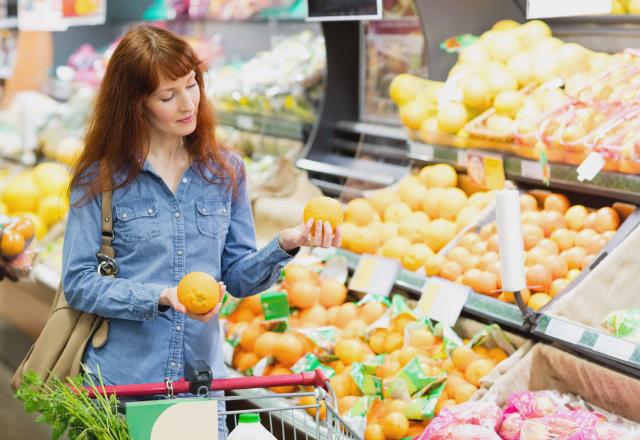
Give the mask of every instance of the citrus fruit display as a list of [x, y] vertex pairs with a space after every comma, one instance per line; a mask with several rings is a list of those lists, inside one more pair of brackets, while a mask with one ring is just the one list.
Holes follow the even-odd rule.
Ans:
[[[343, 222], [343, 212], [342, 207], [337, 200], [325, 196], [321, 196], [312, 199], [305, 205], [303, 215], [305, 224], [309, 219], [320, 220], [329, 222], [333, 230]], [[312, 228], [312, 233], [315, 234], [315, 224]]]
[[213, 277], [206, 273], [202, 272], [191, 272], [183, 277], [178, 284], [177, 289], [177, 294], [179, 302], [184, 305], [188, 312], [197, 315], [205, 314], [212, 310], [217, 305], [220, 300], [220, 288], [218, 283]]
[[458, 175], [454, 168], [446, 164], [437, 164], [423, 167], [418, 174], [407, 176], [396, 186], [377, 191], [368, 198], [355, 198], [346, 205], [343, 229], [343, 248], [356, 253], [374, 253], [399, 260], [406, 269], [414, 271], [422, 270], [428, 259], [438, 252], [463, 229], [479, 220], [484, 210], [494, 202], [494, 193], [481, 191], [469, 194], [458, 187]]
[[[558, 294], [592, 262], [603, 247], [615, 234], [621, 223], [621, 215], [612, 206], [594, 209], [579, 205], [572, 205], [567, 197], [558, 193], [542, 194], [538, 199], [529, 193], [523, 193], [520, 198], [527, 288], [523, 293], [523, 298], [531, 308], [538, 310]], [[465, 233], [443, 259], [432, 257], [427, 263], [427, 271], [429, 275], [442, 277], [468, 286], [477, 292], [495, 297], [503, 301], [514, 302], [513, 294], [508, 292], [500, 293], [501, 285], [500, 257], [496, 222], [492, 222]]]
[[[235, 348], [230, 366], [248, 375], [268, 375], [289, 374], [321, 368], [328, 377], [338, 400], [338, 412], [344, 416], [359, 407], [358, 417], [367, 418], [363, 438], [396, 439], [419, 435], [442, 409], [452, 407], [470, 399], [478, 389], [484, 377], [509, 356], [507, 352], [495, 346], [489, 336], [453, 341], [443, 336], [442, 328], [424, 319], [417, 319], [411, 303], [397, 294], [390, 298], [366, 297], [357, 302], [350, 301], [346, 286], [337, 280], [322, 277], [322, 264], [303, 265], [294, 263], [285, 268], [283, 278], [272, 290], [285, 289], [291, 310], [286, 324], [265, 321], [261, 295], [241, 299], [223, 319], [227, 342]], [[437, 385], [430, 392], [422, 394], [405, 380], [407, 375], [419, 385], [421, 380], [435, 381]], [[296, 400], [300, 405], [315, 405], [314, 397], [301, 397]], [[271, 390], [278, 393], [297, 392], [297, 387], [278, 387]], [[321, 405], [319, 416], [321, 420], [326, 418], [327, 410]], [[316, 408], [307, 408], [311, 417], [316, 415]], [[370, 383], [378, 383], [378, 388], [369, 388]], [[481, 331], [489, 335], [489, 326]]]

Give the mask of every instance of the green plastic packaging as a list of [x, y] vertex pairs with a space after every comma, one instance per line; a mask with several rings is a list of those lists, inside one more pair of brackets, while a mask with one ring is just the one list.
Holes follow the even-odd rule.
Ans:
[[261, 294], [260, 298], [265, 320], [269, 322], [287, 320], [290, 314], [290, 309], [288, 301], [287, 292], [285, 291], [269, 291]]
[[316, 369], [320, 369], [324, 374], [329, 379], [336, 375], [335, 371], [330, 367], [322, 364], [316, 355], [312, 353], [308, 353], [300, 359], [291, 367], [291, 371], [295, 373], [299, 373], [311, 371], [315, 371]]
[[435, 376], [429, 376], [422, 367], [421, 360], [428, 361], [424, 356], [416, 356], [409, 362], [393, 377], [387, 379], [383, 382], [384, 398], [388, 398], [408, 400], [418, 393], [422, 393], [431, 386], [442, 381], [446, 378], [446, 372]]
[[383, 355], [378, 355], [370, 358], [364, 362], [353, 363], [351, 369], [351, 375], [361, 392], [365, 395], [372, 395], [382, 397], [383, 384], [381, 379], [375, 375], [377, 367], [383, 364], [385, 356]]
[[628, 340], [635, 343], [640, 343], [640, 309], [628, 309], [624, 310], [619, 310], [611, 312], [606, 316], [603, 322], [604, 328], [614, 335], [621, 338]]
[[221, 308], [219, 314], [222, 318], [230, 315], [236, 310], [239, 305], [241, 300], [234, 297], [228, 294], [225, 294]]
[[400, 295], [394, 295], [392, 298], [390, 308], [390, 314], [391, 320], [403, 314], [407, 314], [415, 318], [414, 312], [408, 303], [406, 298]]
[[341, 416], [344, 421], [360, 438], [364, 438], [364, 434], [366, 426], [366, 416], [375, 398], [372, 396], [365, 396], [358, 397], [358, 400], [353, 407], [343, 414]]
[[386, 297], [379, 295], [370, 294], [366, 294], [364, 297], [357, 302], [357, 306], [361, 306], [370, 302], [379, 302], [383, 304], [387, 307], [390, 307], [391, 303], [391, 301]]
[[326, 327], [306, 328], [297, 328], [293, 330], [308, 338], [310, 340], [318, 347], [328, 352], [332, 352], [336, 342], [337, 342], [339, 330], [335, 327], [331, 326], [324, 326]]
[[431, 420], [435, 415], [435, 409], [440, 398], [444, 390], [446, 382], [445, 384], [444, 378], [441, 382], [434, 382], [432, 386], [428, 387], [420, 397], [414, 397], [405, 408], [404, 413], [405, 417], [412, 420]]

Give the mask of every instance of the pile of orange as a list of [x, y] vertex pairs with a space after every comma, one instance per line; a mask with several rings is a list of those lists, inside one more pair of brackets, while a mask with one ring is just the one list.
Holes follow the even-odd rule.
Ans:
[[36, 229], [34, 223], [30, 218], [22, 217], [15, 222], [9, 225], [4, 229], [0, 231], [0, 252], [4, 258], [13, 258], [18, 256], [24, 252], [26, 244], [35, 236]]
[[422, 168], [419, 174], [405, 177], [397, 186], [379, 191], [369, 198], [357, 198], [350, 201], [345, 207], [345, 222], [343, 226], [343, 248], [358, 253], [373, 253], [400, 260], [406, 269], [414, 271], [421, 269], [427, 260], [454, 238], [459, 231], [479, 218], [483, 210], [493, 202], [495, 195], [491, 192], [476, 192], [470, 195], [458, 187], [458, 176], [453, 167], [445, 164], [437, 164]]
[[[589, 265], [601, 249], [615, 234], [621, 223], [620, 213], [612, 208], [589, 209], [581, 205], [571, 205], [567, 197], [561, 194], [552, 193], [539, 195], [525, 194], [521, 195], [521, 205], [525, 254], [526, 277], [529, 288], [523, 292], [523, 299], [534, 309], [538, 310], [559, 293]], [[457, 246], [444, 256], [432, 256], [426, 261], [425, 269], [428, 276], [439, 276], [468, 286], [480, 293], [494, 296], [503, 301], [514, 302], [513, 294], [507, 292], [499, 293], [501, 279], [497, 225], [493, 222], [462, 236]]]

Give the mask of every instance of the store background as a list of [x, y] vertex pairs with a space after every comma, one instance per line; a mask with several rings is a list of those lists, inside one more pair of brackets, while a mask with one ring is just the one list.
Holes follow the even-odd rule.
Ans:
[[[410, 166], [419, 167], [432, 162], [448, 163], [464, 173], [467, 152], [404, 129], [396, 105], [387, 94], [391, 82], [398, 74], [409, 73], [445, 81], [457, 55], [444, 53], [439, 44], [448, 38], [467, 33], [480, 35], [501, 19], [524, 21], [524, 1], [498, 0], [416, 0], [417, 8], [405, 1], [385, 2], [385, 16], [381, 21], [305, 23], [302, 2], [286, 3], [289, 12], [272, 14], [257, 13], [243, 19], [180, 16], [165, 23], [171, 30], [207, 44], [201, 45], [212, 57], [210, 83], [220, 123], [219, 134], [248, 158], [254, 208], [260, 243], [300, 218], [304, 201], [323, 192], [346, 202], [374, 190], [396, 184], [407, 175]], [[4, 101], [8, 109], [0, 114], [0, 153], [9, 178], [37, 158], [69, 162], [72, 157], [64, 148], [77, 148], [90, 98], [69, 77], [79, 73], [65, 67], [83, 43], [102, 51], [154, 6], [152, 2], [108, 0], [104, 25], [72, 26], [61, 32], [33, 33], [19, 41], [11, 26], [5, 39], [26, 50], [4, 58], [17, 61], [13, 74], [6, 74]], [[15, 285], [2, 282], [0, 292], [0, 424], [10, 438], [48, 438], [48, 428], [34, 425], [8, 391], [9, 378], [45, 321], [51, 295], [59, 279], [59, 264], [63, 225], [52, 222], [42, 245], [41, 258], [30, 279]], [[640, 345], [616, 339], [606, 340], [604, 331], [585, 310], [573, 314], [568, 293], [557, 309], [563, 321], [544, 316], [530, 329], [515, 306], [472, 292], [462, 314], [487, 322], [497, 322], [509, 330], [564, 347], [598, 363], [636, 377], [640, 375]], [[566, 42], [579, 43], [592, 50], [612, 53], [637, 45], [640, 23], [636, 15], [547, 19], [556, 37]], [[578, 184], [574, 165], [554, 162], [551, 166], [551, 189], [566, 192], [573, 202], [601, 208], [616, 202], [640, 203], [640, 175], [603, 172], [593, 184]], [[524, 189], [543, 188], [537, 160], [504, 153], [503, 164], [506, 176]], [[425, 278], [402, 270], [395, 287], [409, 297], [418, 298]], [[632, 215], [604, 251], [610, 254], [636, 226], [638, 215]], [[14, 93], [24, 82], [58, 101]], [[577, 287], [596, 267], [587, 268], [570, 288], [586, 296], [584, 283]], [[360, 262], [357, 253], [343, 250], [352, 271]], [[625, 294], [616, 303], [637, 307], [639, 303]], [[91, 67], [82, 73], [96, 86]], [[226, 64], [238, 69], [230, 76], [222, 67]], [[99, 61], [102, 57], [91, 55], [79, 61]], [[230, 84], [242, 72], [243, 83]], [[575, 327], [558, 331], [566, 321]], [[271, 51], [271, 56], [255, 56], [263, 51]], [[575, 338], [576, 332], [590, 337]], [[542, 313], [549, 314], [552, 303]], [[603, 300], [595, 294], [594, 302]]]

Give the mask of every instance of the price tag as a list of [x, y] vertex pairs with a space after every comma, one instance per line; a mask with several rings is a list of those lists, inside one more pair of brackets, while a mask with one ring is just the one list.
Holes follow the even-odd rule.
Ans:
[[580, 326], [561, 319], [551, 318], [545, 332], [548, 335], [557, 339], [575, 344], [579, 342], [584, 332], [584, 328]]
[[411, 146], [412, 154], [420, 159], [425, 161], [429, 161], [433, 160], [434, 156], [434, 150], [433, 146], [429, 145], [412, 143]]
[[468, 152], [466, 151], [458, 151], [457, 154], [457, 163], [459, 166], [466, 167], [468, 164]]
[[384, 296], [388, 296], [392, 289], [399, 273], [400, 269], [400, 263], [398, 260], [385, 258], [371, 255], [363, 255], [360, 260], [356, 269], [349, 283], [349, 289], [355, 291], [364, 293]]
[[556, 17], [567, 17], [585, 15], [592, 15], [607, 14], [611, 12], [612, 8], [612, 0], [527, 0], [527, 9], [526, 13], [527, 19], [547, 18]]
[[616, 337], [600, 334], [597, 339], [593, 347], [595, 351], [620, 359], [629, 360], [637, 347], [634, 343]]
[[582, 182], [585, 180], [590, 181], [601, 171], [605, 164], [605, 160], [599, 153], [595, 152], [591, 152], [583, 162], [579, 166], [577, 169], [578, 177], [577, 176], [578, 181]]
[[253, 130], [254, 126], [253, 118], [249, 116], [243, 115], [238, 115], [236, 119], [236, 123], [238, 128], [246, 130]]
[[521, 175], [526, 178], [538, 180], [543, 180], [543, 170], [539, 162], [530, 161], [526, 160], [521, 160]]
[[427, 317], [449, 326], [454, 326], [469, 295], [470, 289], [466, 286], [453, 283], [443, 279], [433, 277], [427, 279], [423, 287], [420, 299], [416, 308], [416, 313], [422, 317]]
[[470, 178], [475, 182], [491, 189], [503, 189], [505, 181], [504, 167], [502, 157], [498, 155], [487, 154], [476, 152], [469, 152], [467, 155], [467, 168]]

